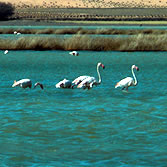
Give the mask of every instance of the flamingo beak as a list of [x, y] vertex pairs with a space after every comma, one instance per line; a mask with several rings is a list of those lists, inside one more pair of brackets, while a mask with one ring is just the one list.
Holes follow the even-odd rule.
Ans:
[[136, 70], [139, 71], [139, 69], [136, 65]]
[[42, 84], [40, 85], [41, 89], [45, 89], [44, 88]]
[[101, 66], [104, 70], [105, 68], [105, 67], [102, 63]]

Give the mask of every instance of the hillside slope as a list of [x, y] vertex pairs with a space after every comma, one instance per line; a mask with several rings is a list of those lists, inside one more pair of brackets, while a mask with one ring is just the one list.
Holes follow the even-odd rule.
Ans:
[[123, 7], [138, 7], [145, 8], [143, 7], [150, 8], [166, 8], [167, 6], [167, 0], [70, 0], [72, 1], [66, 0], [44, 0], [22, 0], [1, 0], [1, 2], [8, 2], [12, 3], [15, 7], [21, 8], [26, 7], [24, 8], [31, 7], [43, 7], [47, 8], [49, 7], [56, 8], [54, 7], [63, 8], [104, 8]]

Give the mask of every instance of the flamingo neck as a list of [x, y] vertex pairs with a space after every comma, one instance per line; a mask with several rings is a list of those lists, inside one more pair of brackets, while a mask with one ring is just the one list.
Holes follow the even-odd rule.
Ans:
[[99, 66], [97, 64], [97, 72], [99, 79], [98, 84], [102, 83], [101, 82], [101, 76], [99, 70]]
[[138, 83], [138, 82], [135, 75], [134, 70], [134, 68], [131, 69], [134, 80], [133, 84], [135, 87]]

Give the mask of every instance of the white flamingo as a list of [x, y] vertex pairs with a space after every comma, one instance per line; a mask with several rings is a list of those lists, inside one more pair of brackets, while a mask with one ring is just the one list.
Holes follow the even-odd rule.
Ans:
[[82, 81], [77, 87], [77, 88], [81, 88], [85, 89], [86, 88], [90, 89], [91, 88], [95, 85], [95, 86], [101, 84], [102, 80], [101, 81], [101, 76], [99, 71], [99, 67], [102, 67], [104, 70], [105, 66], [101, 63], [98, 63], [97, 66], [97, 73], [99, 78], [98, 82], [95, 78], [96, 77], [93, 77], [89, 76]]
[[58, 88], [72, 88], [72, 82], [69, 80], [65, 79], [59, 82], [55, 85], [57, 89]]
[[[27, 87], [31, 88], [32, 87], [32, 83], [30, 79], [22, 79], [18, 81], [15, 80], [13, 85], [11, 86], [13, 87], [20, 86], [22, 88], [27, 88]], [[34, 88], [39, 85], [41, 89], [43, 89], [43, 85], [40, 83], [38, 82], [34, 84]]]
[[135, 70], [139, 71], [139, 69], [136, 65], [132, 65], [131, 69], [133, 77], [134, 78], [130, 77], [127, 77], [118, 82], [115, 86], [115, 88], [121, 87], [122, 89], [122, 90], [126, 88], [127, 92], [128, 91], [128, 87], [133, 86], [135, 86], [139, 83], [138, 82], [134, 73], [134, 69], [137, 69]]
[[71, 51], [73, 52], [69, 52], [69, 54], [75, 56], [79, 56], [79, 53], [76, 51]]

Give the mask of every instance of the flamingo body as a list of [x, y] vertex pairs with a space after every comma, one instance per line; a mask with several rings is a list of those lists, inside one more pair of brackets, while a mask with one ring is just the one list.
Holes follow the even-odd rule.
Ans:
[[76, 79], [72, 81], [73, 86], [78, 85], [84, 80], [90, 76], [85, 76], [87, 75], [83, 76], [80, 76], [76, 78]]
[[77, 87], [78, 88], [84, 88], [82, 89], [88, 88], [89, 89], [93, 87], [93, 84], [97, 82], [95, 78], [96, 77], [88, 77], [82, 81]]
[[12, 87], [20, 86], [22, 88], [27, 88], [27, 87], [31, 88], [32, 87], [32, 83], [30, 79], [22, 79], [18, 81], [14, 81], [14, 85], [13, 83]]
[[118, 82], [115, 86], [115, 88], [122, 87], [122, 88], [126, 88], [133, 85], [134, 81], [132, 77], [128, 77], [126, 78], [125, 78]]
[[[18, 81], [14, 81], [14, 85], [13, 83], [12, 87], [20, 86], [20, 87], [25, 89], [25, 88], [29, 87], [30, 89], [32, 87], [32, 83], [30, 79], [22, 79]], [[42, 84], [38, 82], [34, 84], [34, 88], [38, 86], [39, 85], [42, 90], [44, 88]]]
[[56, 84], [56, 88], [71, 88], [72, 84], [73, 83], [69, 80], [65, 79]]

